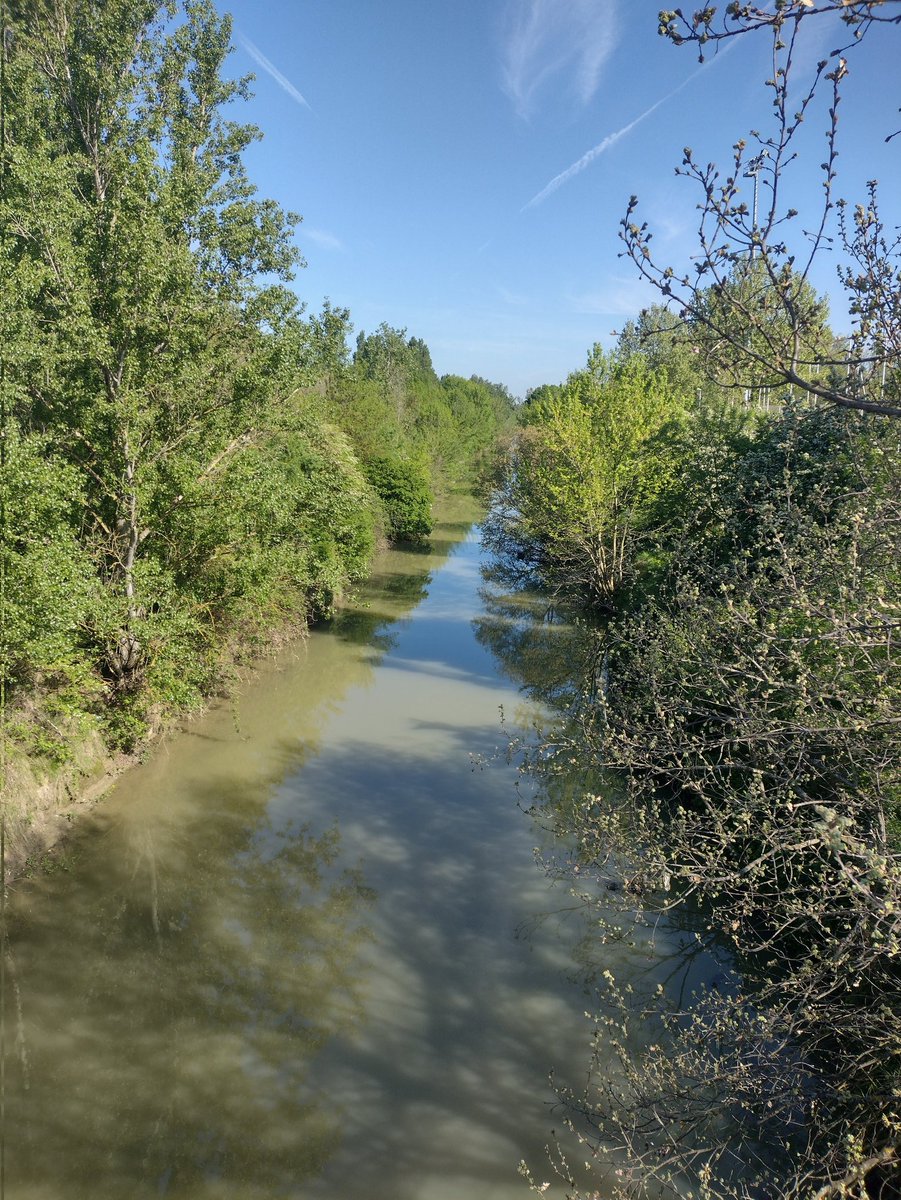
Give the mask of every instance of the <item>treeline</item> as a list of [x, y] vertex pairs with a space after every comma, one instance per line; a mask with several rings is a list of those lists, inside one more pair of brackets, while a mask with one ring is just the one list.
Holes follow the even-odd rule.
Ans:
[[0, 668], [8, 742], [58, 761], [66, 758], [73, 722], [100, 725], [110, 745], [131, 748], [161, 716], [192, 706], [217, 686], [235, 647], [266, 641], [270, 630], [328, 614], [336, 597], [364, 574], [378, 540], [427, 537], [435, 488], [473, 484], [514, 410], [506, 389], [476, 378], [436, 377], [426, 344], [384, 324], [349, 350], [350, 313], [330, 304], [308, 317], [287, 285], [300, 260], [291, 238], [298, 217], [257, 196], [242, 155], [260, 131], [231, 119], [248, 83], [227, 78], [231, 24], [206, 0], [106, 0], [24, 0], [7, 5], [2, 40], [2, 160], [0, 164]]
[[[897, 1197], [901, 1180], [901, 776], [898, 759], [901, 608], [901, 425], [892, 418], [814, 404], [804, 392], [719, 389], [703, 367], [712, 349], [709, 329], [654, 307], [626, 328], [613, 352], [591, 351], [586, 368], [530, 396], [515, 457], [490, 519], [490, 539], [514, 577], [543, 580], [583, 607], [582, 659], [592, 665], [581, 699], [538, 756], [547, 775], [594, 770], [595, 786], [556, 810], [560, 825], [576, 839], [583, 880], [588, 866], [626, 876], [619, 895], [654, 920], [689, 912], [698, 950], [728, 948], [738, 982], [681, 1001], [609, 981], [591, 1081], [583, 1094], [565, 1096], [581, 1146], [573, 1157], [615, 1163], [618, 1193], [729, 1196]], [[898, 396], [898, 371], [861, 371], [855, 386], [883, 400]], [[631, 1041], [622, 1032], [640, 1018], [654, 1032]], [[823, 343], [833, 344], [822, 310]], [[608, 935], [626, 937], [627, 922]]]

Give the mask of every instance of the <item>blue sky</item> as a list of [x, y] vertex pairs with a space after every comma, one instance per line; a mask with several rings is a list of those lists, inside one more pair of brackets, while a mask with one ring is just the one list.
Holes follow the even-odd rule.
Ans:
[[[684, 270], [695, 250], [696, 191], [673, 173], [687, 144], [703, 159], [727, 164], [733, 142], [768, 121], [768, 43], [765, 37], [745, 37], [700, 70], [692, 47], [675, 48], [658, 37], [655, 0], [267, 0], [233, 0], [220, 6], [234, 17], [236, 50], [229, 62], [233, 73], [255, 72], [254, 99], [241, 110], [265, 135], [248, 153], [249, 170], [261, 193], [304, 215], [296, 238], [308, 263], [293, 285], [310, 308], [318, 311], [324, 297], [349, 308], [356, 331], [371, 331], [383, 320], [427, 341], [438, 373], [478, 374], [505, 384], [518, 396], [539, 383], [557, 382], [582, 365], [593, 342], [612, 343], [612, 332], [654, 297], [619, 253], [618, 226], [631, 193], [637, 193], [661, 258]], [[882, 139], [901, 124], [898, 67], [901, 31], [882, 28], [849, 57], [851, 72], [842, 108], [839, 194], [862, 200], [865, 179], [879, 178], [887, 205], [901, 194], [901, 136], [887, 146]], [[809, 120], [787, 201], [806, 214], [817, 200], [823, 144], [823, 104]], [[801, 66], [811, 66], [839, 43], [841, 26], [812, 20]], [[834, 325], [843, 329], [834, 264], [824, 260], [815, 283], [833, 297]]]

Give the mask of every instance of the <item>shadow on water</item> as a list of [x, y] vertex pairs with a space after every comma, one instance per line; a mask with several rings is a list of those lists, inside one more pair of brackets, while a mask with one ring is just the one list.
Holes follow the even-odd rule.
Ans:
[[341, 863], [340, 836], [334, 828], [314, 833], [308, 824], [265, 840], [246, 820], [247, 795], [223, 779], [210, 788], [193, 820], [179, 825], [180, 845], [146, 825], [123, 845], [95, 839], [83, 852], [62, 909], [56, 908], [55, 888], [35, 889], [25, 913], [27, 937], [13, 924], [11, 962], [21, 1017], [15, 1070], [7, 1066], [9, 1179], [15, 1196], [296, 1196], [299, 1181], [320, 1171], [340, 1139], [342, 1116], [330, 1098], [304, 1086], [311, 1061], [328, 1040], [360, 1020], [364, 1005], [356, 969], [374, 896], [354, 869]]
[[[441, 727], [443, 754], [374, 752], [371, 743], [343, 744], [340, 752], [322, 754], [278, 800], [280, 811], [304, 813], [323, 799], [338, 810], [345, 851], [360, 854], [364, 876], [381, 897], [372, 921], [372, 940], [365, 948], [368, 1022], [340, 1034], [319, 1059], [314, 1072], [346, 1106], [346, 1149], [369, 1184], [347, 1190], [341, 1166], [309, 1194], [412, 1198], [427, 1195], [489, 1194], [489, 1186], [504, 1186], [516, 1195], [515, 1163], [545, 1137], [552, 1095], [545, 1081], [552, 1067], [572, 1060], [573, 996], [558, 970], [567, 953], [553, 931], [529, 945], [516, 935], [523, 907], [547, 901], [547, 888], [526, 854], [520, 869], [512, 869], [510, 809], [486, 816], [484, 780], [468, 764], [474, 740], [455, 727]], [[495, 745], [484, 735], [476, 749], [492, 753]], [[437, 1191], [453, 1179], [457, 1190]], [[353, 764], [365, 757], [365, 774]]]
[[[452, 726], [444, 726], [441, 755], [373, 751], [371, 742], [346, 742], [299, 765], [296, 745], [286, 739], [269, 760], [282, 784], [251, 789], [223, 777], [192, 788], [193, 818], [158, 827], [99, 828], [83, 844], [76, 877], [66, 889], [67, 934], [60, 938], [56, 880], [32, 890], [25, 931], [13, 929], [13, 963], [23, 1018], [11, 1128], [14, 1195], [53, 1195], [53, 1182], [65, 1178], [65, 1196], [301, 1196], [317, 1194], [312, 1182], [324, 1172], [324, 1195], [414, 1198], [423, 1177], [511, 1183], [519, 1156], [543, 1129], [550, 1092], [536, 1096], [557, 1055], [548, 1047], [548, 1030], [571, 1025], [570, 1003], [556, 983], [557, 949], [535, 945], [524, 955], [515, 934], [524, 899], [544, 897], [536, 871], [521, 872], [524, 889], [511, 892], [509, 821], [479, 815], [484, 793], [467, 761], [474, 741]], [[329, 1180], [327, 1164], [340, 1150], [352, 1157], [357, 1184]], [[477, 746], [492, 750], [487, 734]]]

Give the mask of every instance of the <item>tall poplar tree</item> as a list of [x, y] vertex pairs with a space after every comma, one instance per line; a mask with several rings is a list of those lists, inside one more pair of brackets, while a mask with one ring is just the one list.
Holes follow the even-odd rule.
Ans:
[[230, 18], [217, 16], [209, 0], [35, 0], [16, 23], [14, 57], [18, 74], [11, 169], [17, 193], [12, 226], [20, 272], [31, 290], [29, 351], [18, 364], [18, 414], [26, 427], [38, 432], [81, 473], [85, 494], [85, 537], [104, 585], [104, 601], [95, 608], [93, 633], [110, 675], [124, 685], [140, 679], [155, 624], [165, 619], [171, 576], [180, 555], [173, 516], [199, 486], [212, 479], [257, 436], [263, 391], [259, 385], [264, 328], [279, 327], [290, 315], [293, 302], [282, 288], [258, 286], [259, 275], [288, 278], [298, 257], [289, 242], [294, 216], [256, 198], [241, 157], [258, 132], [224, 117], [225, 105], [246, 92], [246, 83], [222, 77], [230, 39]]

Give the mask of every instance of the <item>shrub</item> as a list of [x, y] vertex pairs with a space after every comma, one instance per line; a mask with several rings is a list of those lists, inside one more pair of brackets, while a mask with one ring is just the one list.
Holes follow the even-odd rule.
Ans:
[[418, 542], [427, 539], [432, 530], [431, 513], [432, 496], [426, 472], [420, 465], [394, 457], [370, 457], [364, 464], [366, 476], [382, 503], [386, 520], [386, 532], [391, 539]]

